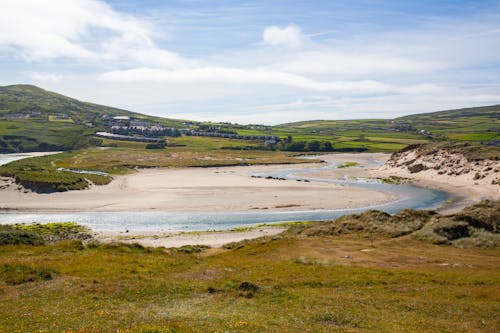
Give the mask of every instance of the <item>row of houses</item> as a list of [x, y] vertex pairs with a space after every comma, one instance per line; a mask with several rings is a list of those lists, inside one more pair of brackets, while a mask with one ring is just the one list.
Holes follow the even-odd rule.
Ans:
[[227, 133], [213, 132], [197, 131], [185, 129], [178, 130], [182, 135], [191, 136], [196, 136], [217, 137], [235, 139], [250, 140], [274, 141], [276, 143], [280, 141], [280, 139], [278, 136], [270, 135], [243, 135]]
[[123, 126], [115, 125], [110, 128], [112, 133], [122, 135], [131, 135], [129, 134], [141, 135], [151, 137], [162, 137], [166, 136], [175, 137], [180, 135], [178, 129], [171, 127], [164, 127], [160, 125], [150, 125], [146, 126], [142, 125], [128, 126]]

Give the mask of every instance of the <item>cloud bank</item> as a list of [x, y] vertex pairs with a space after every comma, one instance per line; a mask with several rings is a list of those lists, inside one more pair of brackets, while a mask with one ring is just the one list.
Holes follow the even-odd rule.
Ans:
[[[322, 22], [329, 31], [318, 31], [312, 22], [274, 24], [272, 15], [250, 22], [231, 21], [228, 17], [247, 11], [248, 7], [225, 8], [219, 13], [167, 8], [156, 17], [145, 11], [140, 13], [120, 11], [101, 0], [4, 0], [0, 12], [0, 50], [2, 59], [8, 63], [4, 83], [21, 83], [27, 79], [55, 90], [88, 100], [123, 107], [133, 106], [134, 111], [161, 115], [184, 114], [203, 119], [209, 114], [228, 120], [251, 118], [249, 111], [270, 122], [307, 115], [328, 118], [367, 116], [390, 116], [456, 107], [500, 103], [500, 16], [481, 13], [477, 16], [435, 19], [423, 18], [412, 27], [398, 26], [391, 29], [365, 29], [363, 35], [341, 30], [335, 20]], [[193, 38], [190, 31], [207, 33], [215, 39], [193, 47], [202, 49], [220, 42], [220, 47], [209, 53], [189, 52]], [[216, 39], [221, 31], [232, 32], [237, 36], [253, 36], [250, 42], [237, 48], [226, 45], [229, 41]], [[227, 24], [217, 31], [214, 25]], [[349, 109], [352, 113], [338, 113]]]

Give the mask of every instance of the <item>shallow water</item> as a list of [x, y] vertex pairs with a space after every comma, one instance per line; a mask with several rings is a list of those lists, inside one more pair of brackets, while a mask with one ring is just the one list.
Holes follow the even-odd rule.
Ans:
[[37, 153], [14, 153], [10, 154], [0, 154], [0, 165], [4, 165], [14, 161], [23, 159], [37, 156]]
[[[329, 220], [349, 213], [358, 213], [371, 209], [377, 209], [393, 213], [405, 208], [424, 209], [431, 209], [439, 207], [450, 196], [444, 192], [420, 187], [408, 184], [397, 185], [383, 183], [377, 180], [359, 178], [338, 180], [301, 177], [301, 174], [306, 174], [316, 173], [338, 167], [334, 162], [322, 167], [299, 169], [285, 169], [269, 172], [252, 174], [258, 177], [267, 177], [284, 178], [290, 181], [305, 180], [371, 189], [395, 194], [401, 199], [388, 203], [374, 206], [352, 209], [270, 212], [215, 213], [211, 212], [201, 213], [174, 213], [149, 211], [145, 212], [87, 212], [65, 213], [0, 213], [0, 224], [23, 223], [41, 223], [65, 221], [73, 221], [89, 227], [97, 231], [113, 231], [150, 232], [223, 230], [266, 223], [272, 223], [288, 221]], [[16, 160], [33, 156], [33, 154], [0, 154], [0, 165]], [[363, 167], [374, 167], [382, 162], [374, 159], [368, 161]]]

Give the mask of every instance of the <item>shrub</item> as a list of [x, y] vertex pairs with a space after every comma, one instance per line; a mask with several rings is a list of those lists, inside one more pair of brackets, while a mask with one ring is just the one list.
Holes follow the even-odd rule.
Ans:
[[0, 245], [18, 245], [22, 244], [31, 245], [40, 245], [44, 244], [43, 238], [39, 235], [31, 231], [25, 230], [21, 230], [13, 226], [9, 225], [0, 225]]

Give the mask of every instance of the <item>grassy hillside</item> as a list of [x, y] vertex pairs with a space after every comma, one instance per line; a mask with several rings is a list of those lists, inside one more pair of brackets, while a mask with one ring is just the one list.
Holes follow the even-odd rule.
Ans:
[[[390, 120], [384, 119], [344, 120], [322, 120], [291, 123], [276, 126], [250, 125], [241, 125], [226, 123], [208, 123], [190, 122], [192, 128], [214, 127], [244, 135], [277, 135], [282, 138], [291, 137], [293, 142], [285, 145], [277, 145], [277, 149], [293, 151], [304, 151], [313, 150], [313, 146], [331, 144], [334, 151], [373, 151], [390, 152], [399, 150], [411, 144], [418, 144], [432, 141], [455, 140], [488, 141], [500, 139], [500, 106], [494, 106], [445, 111], [407, 116]], [[112, 116], [125, 115], [160, 123], [166, 126], [185, 127], [183, 121], [149, 116], [119, 109], [80, 101], [30, 85], [14, 85], [0, 88], [0, 152], [64, 150], [77, 149], [95, 144], [92, 139], [93, 133], [105, 129], [102, 119], [104, 114]], [[332, 151], [330, 149], [315, 149], [322, 151]]]
[[500, 105], [470, 108], [418, 114], [395, 119], [397, 121], [409, 123], [414, 127], [436, 133], [445, 135], [448, 139], [455, 140], [486, 141], [500, 139]]
[[[84, 102], [71, 98], [30, 85], [13, 85], [0, 87], [0, 152], [68, 150], [88, 146], [92, 144], [92, 136], [96, 131], [104, 130], [102, 118], [103, 115], [118, 116], [131, 116], [170, 125], [179, 126], [180, 121], [143, 115], [120, 109]], [[57, 116], [65, 116], [64, 119], [58, 119]]]
[[[482, 249], [433, 244], [404, 235], [406, 231], [388, 234], [386, 228], [400, 227], [388, 216], [379, 221], [373, 213], [345, 217], [336, 224], [330, 222], [314, 223], [284, 235], [231, 244], [223, 249], [207, 249], [201, 246], [187, 246], [179, 248], [145, 248], [137, 244], [102, 244], [79, 241], [88, 237], [88, 232], [72, 224], [0, 228], [0, 234], [11, 235], [0, 249], [0, 332], [125, 332], [134, 333], [157, 332], [498, 332], [500, 327], [499, 313], [500, 260], [498, 247]], [[463, 219], [469, 225], [482, 216], [480, 205], [461, 212], [461, 221], [455, 221], [443, 216], [431, 231], [451, 236], [454, 229], [444, 227], [453, 222], [455, 227], [460, 227]], [[429, 218], [430, 212], [412, 212], [414, 218]], [[404, 211], [392, 219], [411, 216]], [[72, 240], [56, 242], [65, 236]]]
[[321, 120], [307, 121], [283, 124], [272, 128], [269, 133], [284, 135], [291, 135], [297, 140], [314, 140], [327, 137], [336, 149], [364, 148], [368, 151], [393, 151], [403, 148], [408, 145], [433, 141], [451, 140], [480, 141], [500, 140], [500, 105], [491, 106], [445, 111], [412, 115], [393, 119], [336, 120]]

